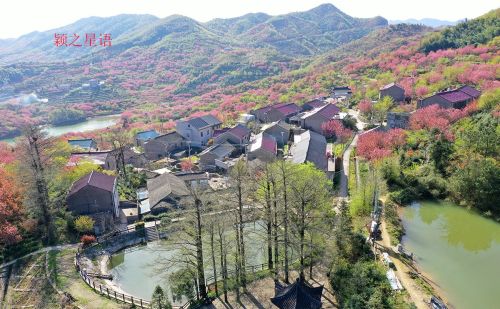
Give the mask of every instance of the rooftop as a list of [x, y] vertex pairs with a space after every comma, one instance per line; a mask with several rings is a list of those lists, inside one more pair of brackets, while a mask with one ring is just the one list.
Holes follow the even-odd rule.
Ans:
[[220, 120], [215, 117], [211, 115], [207, 115], [199, 117], [198, 117], [187, 120], [188, 123], [192, 126], [198, 129], [201, 129], [210, 126], [214, 126], [219, 125], [221, 124]]
[[395, 86], [402, 89], [403, 88], [399, 85], [393, 82], [391, 83], [390, 83], [380, 88], [380, 90], [385, 90], [390, 88], [394, 86]]
[[318, 309], [322, 307], [321, 299], [323, 290], [323, 286], [315, 287], [310, 286], [303, 280], [298, 278], [295, 282], [287, 286], [282, 285], [279, 281], [275, 281], [275, 296], [270, 300], [274, 305], [281, 309], [301, 309], [305, 308], [312, 309]]
[[312, 110], [308, 112], [304, 113], [301, 119], [305, 119], [312, 116], [316, 114], [318, 114], [324, 117], [324, 118], [331, 119], [335, 116], [339, 114], [340, 110], [336, 105], [332, 104], [328, 104], [321, 107]]
[[140, 140], [147, 140], [152, 139], [160, 135], [159, 134], [156, 130], [150, 130], [146, 131], [139, 132], [136, 134], [136, 138]]
[[68, 166], [74, 166], [78, 165], [79, 162], [84, 161], [88, 161], [95, 164], [100, 165], [104, 165], [108, 156], [110, 152], [108, 151], [102, 151], [100, 152], [84, 152], [72, 153], [69, 158], [67, 165]]
[[165, 173], [155, 178], [151, 179], [147, 181], [147, 185], [150, 205], [153, 207], [159, 203], [162, 200], [170, 195], [179, 196], [184, 196], [189, 195], [189, 191], [183, 180], [174, 175], [170, 173]]
[[104, 174], [96, 171], [92, 171], [75, 182], [73, 184], [70, 190], [68, 195], [70, 196], [76, 193], [83, 188], [87, 186], [91, 186], [97, 188], [110, 192], [114, 191], [115, 182], [117, 177]]
[[255, 138], [250, 146], [249, 151], [252, 152], [261, 149], [265, 150], [271, 153], [276, 154], [277, 152], [277, 144], [275, 138], [267, 133], [262, 132], [255, 136]]
[[234, 146], [229, 143], [225, 142], [225, 143], [214, 145], [206, 149], [198, 155], [200, 156], [205, 155], [203, 154], [211, 153], [215, 154], [218, 158], [222, 158], [228, 156], [236, 150]]
[[245, 137], [246, 136], [250, 135], [251, 131], [249, 128], [241, 124], [239, 124], [234, 127], [229, 129], [227, 132], [241, 139]]
[[479, 97], [481, 93], [481, 92], [472, 87], [466, 85], [456, 89], [440, 92], [439, 92], [434, 95], [439, 96], [448, 101], [454, 103], [475, 99]]
[[301, 134], [295, 135], [294, 138], [294, 143], [290, 150], [292, 157], [291, 161], [298, 164], [307, 162], [311, 162], [315, 164], [318, 169], [323, 170], [327, 170], [327, 166], [326, 147], [327, 143], [324, 136], [314, 132], [307, 130]]
[[68, 142], [71, 146], [76, 147], [87, 148], [91, 148], [95, 142], [93, 139], [71, 139], [73, 140], [68, 140]]

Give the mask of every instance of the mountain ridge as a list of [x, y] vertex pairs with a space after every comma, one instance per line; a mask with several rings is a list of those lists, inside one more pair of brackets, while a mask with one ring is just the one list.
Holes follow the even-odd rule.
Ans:
[[388, 21], [379, 16], [372, 18], [357, 18], [349, 16], [331, 4], [324, 4], [308, 10], [273, 16], [263, 13], [251, 13], [237, 17], [225, 19], [217, 18], [207, 22], [199, 22], [192, 18], [180, 15], [173, 15], [161, 18], [150, 15], [123, 14], [110, 17], [86, 17], [68, 25], [42, 32], [32, 32], [11, 40], [0, 40], [0, 64], [6, 64], [27, 61], [43, 62], [68, 61], [84, 56], [101, 52], [105, 48], [99, 47], [54, 47], [54, 33], [67, 33], [68, 37], [74, 33], [84, 36], [86, 32], [96, 33], [97, 38], [102, 33], [111, 33], [112, 43], [118, 46], [118, 52], [137, 46], [145, 46], [158, 43], [163, 40], [167, 43], [176, 39], [183, 40], [182, 35], [186, 36], [197, 32], [199, 41], [205, 39], [217, 41], [221, 44], [228, 44], [258, 48], [273, 48], [281, 53], [293, 56], [306, 56], [322, 52], [366, 35], [375, 28], [387, 26]]

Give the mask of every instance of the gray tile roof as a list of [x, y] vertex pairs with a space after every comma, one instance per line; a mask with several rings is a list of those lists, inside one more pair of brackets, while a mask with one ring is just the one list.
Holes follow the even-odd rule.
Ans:
[[189, 195], [189, 191], [183, 180], [170, 173], [165, 173], [157, 177], [149, 180], [148, 179], [147, 184], [150, 204], [153, 209], [156, 205], [164, 199], [170, 196], [175, 197], [175, 196], [180, 197]]
[[301, 134], [294, 137], [294, 144], [291, 148], [290, 151], [292, 155], [292, 163], [300, 163], [311, 162], [315, 164], [318, 169], [322, 170], [326, 170], [327, 168], [326, 145], [328, 145], [324, 136], [314, 132], [308, 130]]
[[225, 142], [226, 143], [214, 145], [208, 148], [198, 155], [201, 156], [207, 153], [211, 153], [215, 154], [218, 158], [223, 158], [230, 155], [232, 153], [237, 149], [234, 146], [229, 143]]
[[219, 125], [222, 123], [217, 118], [211, 115], [207, 115], [199, 117], [193, 118], [187, 121], [190, 125], [198, 129], [200, 129], [209, 126], [214, 126]]

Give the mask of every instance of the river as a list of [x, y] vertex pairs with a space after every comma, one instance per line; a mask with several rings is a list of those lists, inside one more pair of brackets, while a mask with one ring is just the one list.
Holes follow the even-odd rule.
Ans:
[[[108, 265], [109, 271], [113, 276], [113, 283], [120, 289], [127, 293], [144, 299], [149, 300], [156, 285], [162, 286], [165, 290], [170, 299], [171, 297], [168, 276], [179, 269], [179, 265], [165, 262], [172, 259], [179, 259], [178, 254], [164, 241], [158, 241], [127, 249], [112, 256]], [[246, 262], [248, 267], [249, 266], [265, 263], [265, 243], [264, 238], [265, 230], [261, 222], [245, 223]], [[204, 242], [204, 249], [207, 257], [205, 261], [206, 276], [211, 276], [213, 273], [211, 266], [211, 261], [208, 257], [209, 244], [207, 238]], [[234, 240], [234, 233], [231, 228], [227, 233], [227, 238], [230, 242]], [[219, 267], [220, 260], [216, 259], [217, 267]], [[232, 259], [231, 253], [228, 259]], [[230, 246], [234, 248], [234, 243]]]
[[403, 243], [407, 249], [415, 254], [417, 262], [424, 272], [430, 275], [435, 282], [440, 286], [453, 306], [458, 309], [489, 309], [500, 308], [500, 224], [451, 203], [443, 202], [420, 202], [404, 208], [402, 219], [406, 234], [403, 239]]
[[[107, 128], [114, 125], [119, 121], [120, 115], [108, 115], [106, 116], [99, 116], [88, 119], [84, 121], [69, 125], [57, 126], [48, 126], [43, 129], [48, 135], [48, 136], [55, 137], [63, 135], [67, 133], [76, 132], [84, 132]], [[7, 139], [0, 139], [0, 142], [14, 143], [15, 138], [9, 138]]]

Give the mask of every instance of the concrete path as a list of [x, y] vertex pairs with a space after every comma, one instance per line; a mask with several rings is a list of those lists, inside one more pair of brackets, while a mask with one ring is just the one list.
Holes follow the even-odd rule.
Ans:
[[358, 133], [347, 148], [343, 155], [342, 164], [342, 168], [340, 176], [340, 184], [339, 197], [343, 199], [347, 199], [348, 197], [348, 180], [349, 168], [350, 160], [349, 162], [350, 155], [354, 147], [356, 146], [358, 138]]

